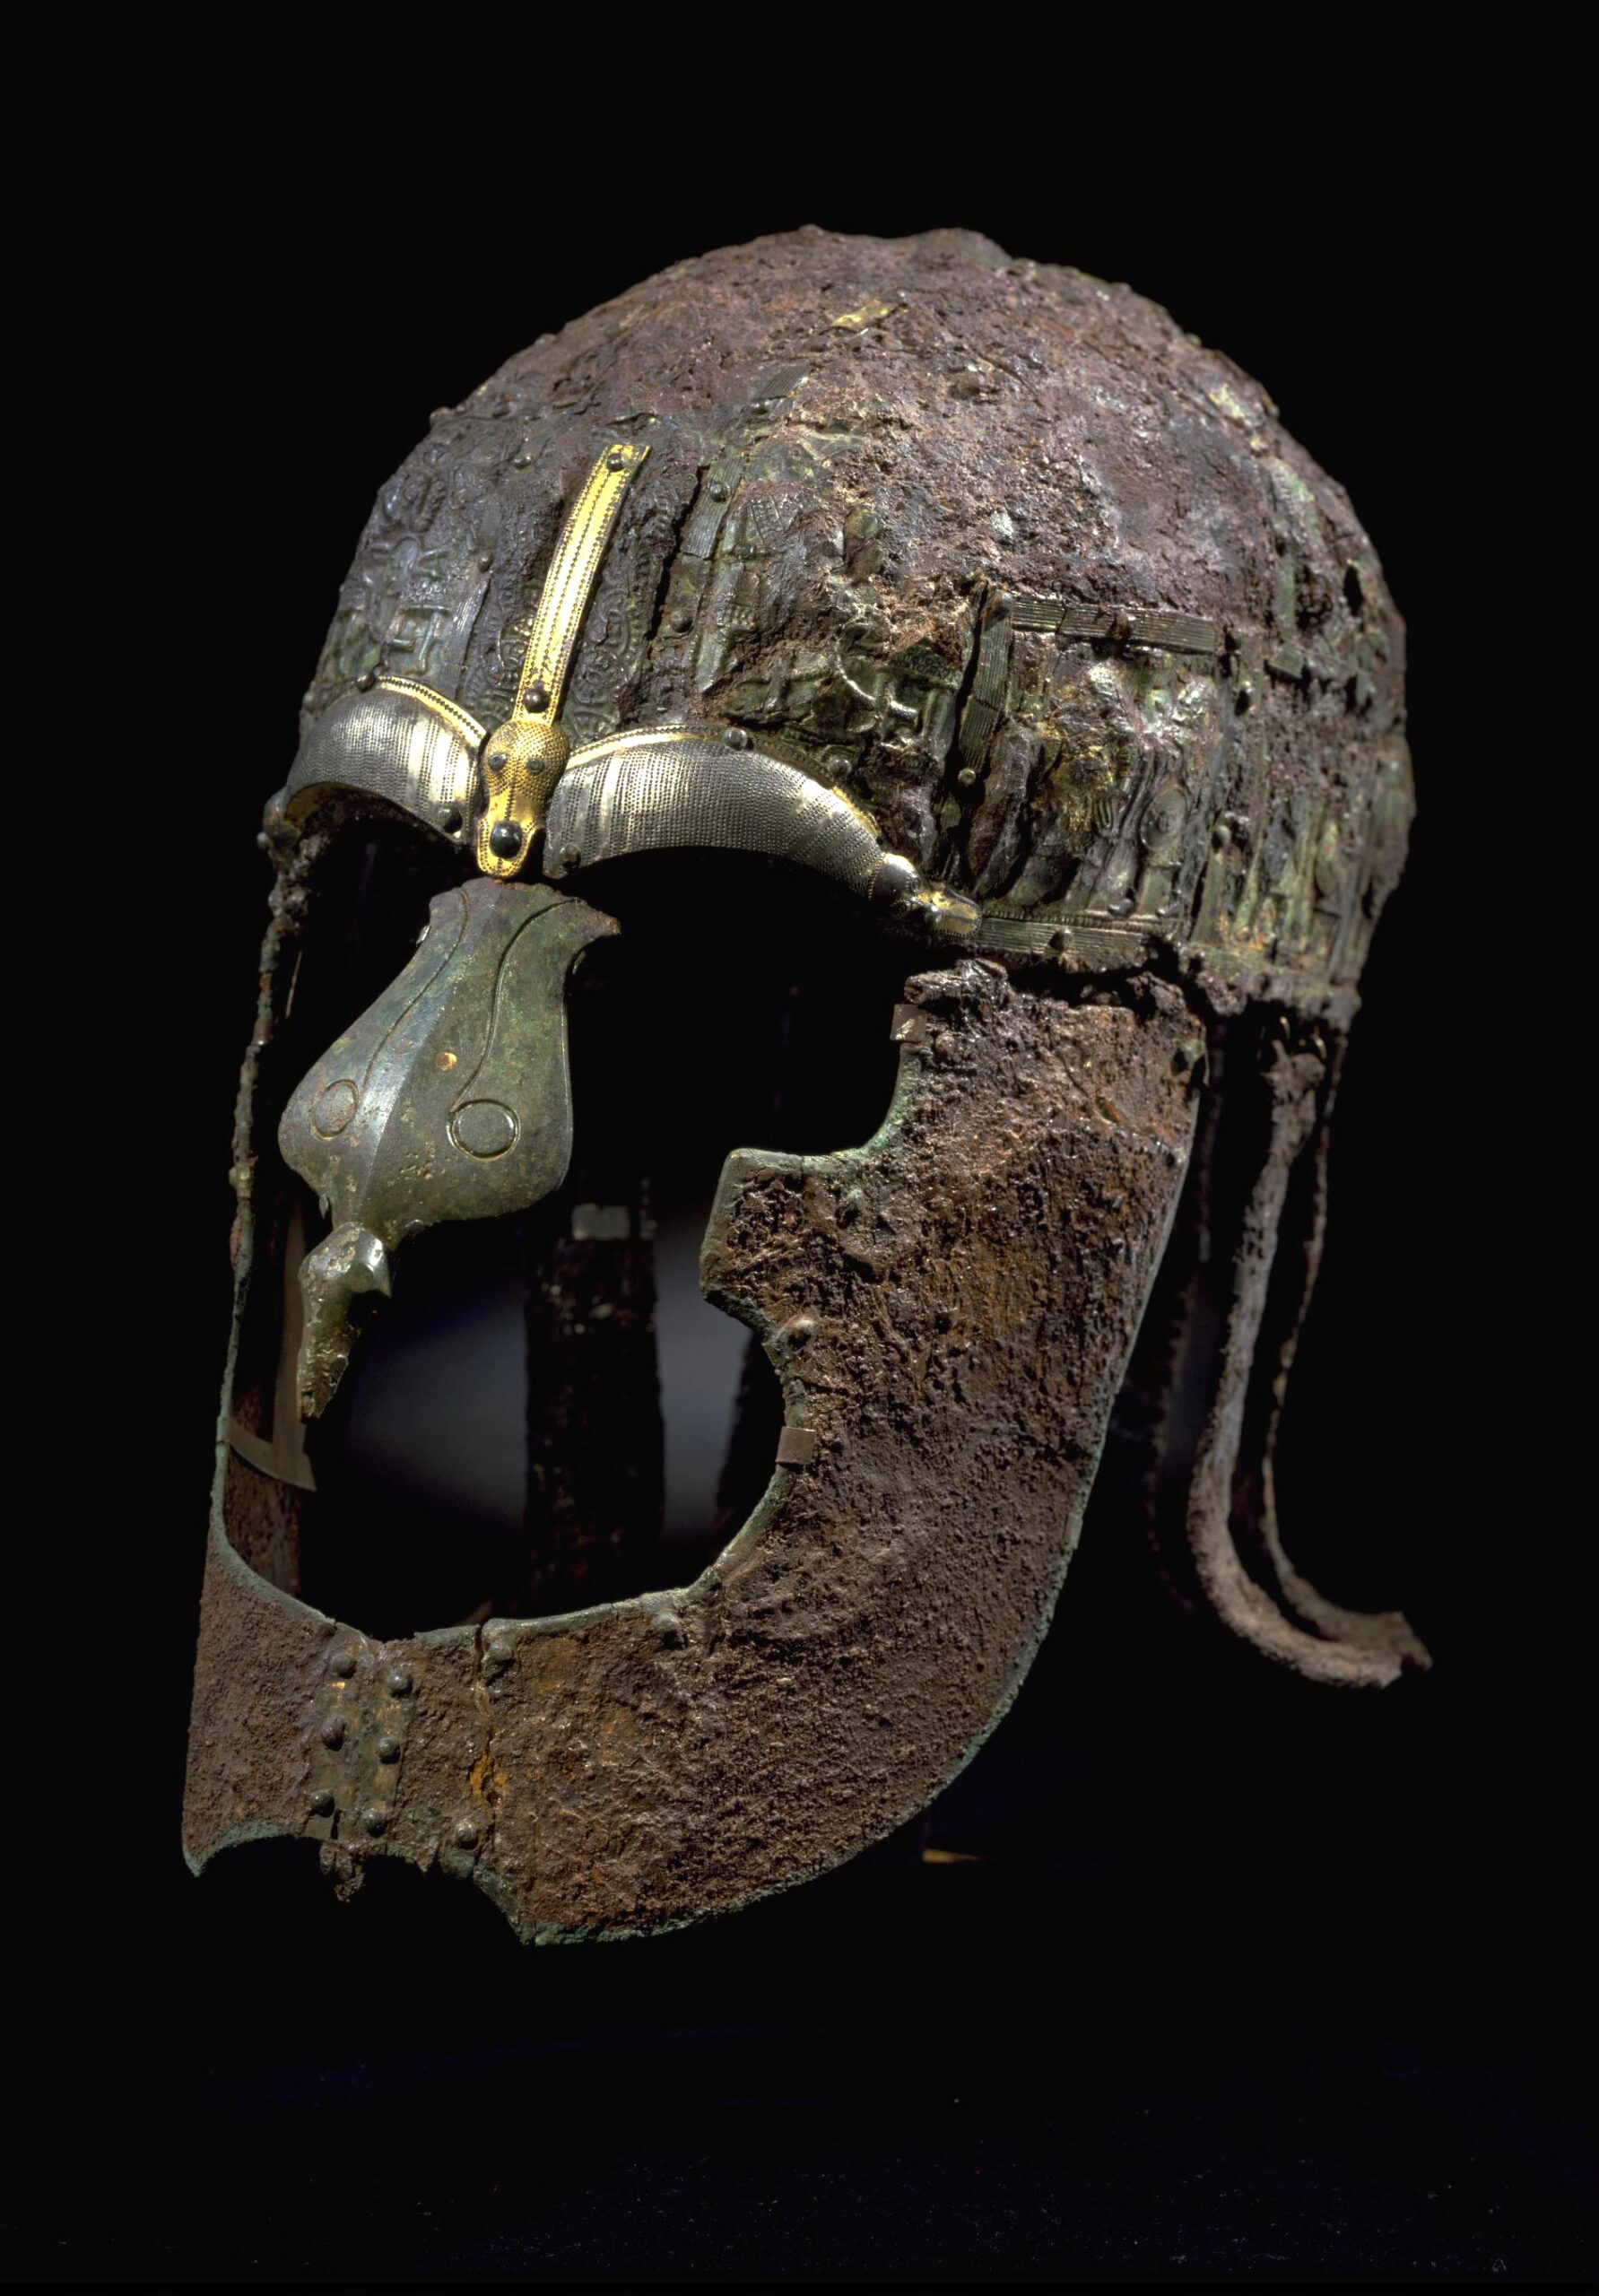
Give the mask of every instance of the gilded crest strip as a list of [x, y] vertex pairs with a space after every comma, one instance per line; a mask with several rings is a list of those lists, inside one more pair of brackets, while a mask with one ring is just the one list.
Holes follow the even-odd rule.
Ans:
[[483, 752], [484, 810], [476, 827], [475, 855], [480, 870], [506, 879], [518, 874], [543, 825], [549, 800], [568, 759], [569, 744], [557, 722], [570, 658], [627, 487], [649, 452], [647, 446], [615, 441], [596, 460], [564, 525], [534, 616], [511, 715], [486, 741]]

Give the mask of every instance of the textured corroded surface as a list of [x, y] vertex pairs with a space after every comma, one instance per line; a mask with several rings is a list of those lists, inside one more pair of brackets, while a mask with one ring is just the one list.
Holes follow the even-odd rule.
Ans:
[[[1175, 991], [1153, 986], [1138, 1005], [1071, 1005], [1010, 988], [995, 968], [970, 963], [912, 983], [895, 1108], [874, 1142], [833, 1156], [732, 1158], [705, 1250], [707, 1288], [759, 1329], [785, 1387], [787, 1457], [746, 1530], [693, 1587], [554, 1621], [500, 1622], [378, 1646], [271, 1589], [240, 1564], [219, 1516], [207, 1576], [187, 1809], [191, 1858], [259, 1831], [307, 1831], [340, 1857], [380, 1849], [471, 1872], [526, 1935], [555, 1935], [653, 1928], [731, 1906], [834, 1863], [913, 1813], [961, 1763], [1006, 1705], [1047, 1622], [1183, 1174], [1194, 1111], [1183, 1050], [1192, 1022]], [[264, 1477], [237, 1457], [225, 1467], [228, 1519], [248, 1508]]]
[[1260, 388], [1140, 296], [950, 231], [891, 242], [804, 230], [680, 265], [533, 345], [434, 426], [378, 498], [307, 700], [307, 726], [373, 671], [421, 680], [488, 725], [506, 713], [560, 523], [604, 437], [647, 441], [651, 457], [630, 491], [574, 663], [562, 726], [574, 744], [665, 718], [730, 722], [789, 741], [873, 817], [890, 847], [986, 906], [991, 944], [1047, 949], [1065, 931], [1062, 963], [1123, 962], [1154, 944], [1183, 949], [1213, 985], [1311, 1004], [1358, 974], [1374, 917], [1402, 861], [1411, 804], [1402, 715], [1402, 630], [1348, 500], [1286, 436]]
[[[1402, 863], [1411, 810], [1399, 622], [1346, 499], [1286, 437], [1257, 387], [1140, 297], [950, 232], [891, 243], [804, 231], [680, 265], [534, 345], [433, 427], [378, 498], [305, 703], [306, 770], [266, 826], [279, 875], [239, 1116], [239, 1305], [198, 1667], [186, 1825], [193, 1861], [255, 1833], [307, 1832], [346, 1882], [378, 1850], [473, 1874], [528, 1936], [628, 1933], [731, 1906], [841, 1858], [926, 1804], [1003, 1711], [1046, 1623], [1177, 1195], [1195, 1105], [1205, 1144], [1134, 1398], [1176, 1575], [1257, 1648], [1326, 1681], [1379, 1682], [1423, 1656], [1399, 1620], [1352, 1621], [1296, 1577], [1277, 1536], [1270, 1455], [1299, 1314], [1319, 1248], [1325, 1109], [1371, 927]], [[707, 1248], [707, 1282], [758, 1330], [783, 1382], [787, 1417], [768, 1494], [717, 1566], [685, 1591], [377, 1643], [296, 1600], [312, 1475], [283, 1408], [295, 1263], [317, 1232], [269, 1144], [335, 973], [363, 967], [414, 905], [459, 880], [471, 832], [470, 733], [508, 714], [561, 526], [604, 439], [646, 444], [576, 644], [561, 726], [572, 745], [689, 726], [696, 764], [769, 752], [861, 810], [863, 863], [889, 848], [952, 912], [979, 901], [978, 960], [922, 981], [892, 1116], [869, 1148], [811, 1158], [734, 1157]], [[561, 1575], [593, 1600], [639, 1547], [659, 1462], [629, 1480], [579, 1474], [556, 1537], [506, 1598], [543, 1604], [557, 1546], [594, 1562]], [[707, 841], [794, 854], [794, 810], [712, 837], [738, 810], [694, 785], [674, 813], [621, 839], [564, 833], [543, 865], [581, 894], [594, 853]], [[467, 727], [459, 756], [384, 720], [365, 773], [341, 774], [340, 727], [410, 679]], [[647, 1395], [647, 1270], [631, 1257], [612, 1272], [619, 1378]], [[595, 1412], [577, 1376], [530, 1422], [535, 1477]], [[647, 1174], [605, 1183], [630, 1254], [644, 1253]], [[577, 1337], [560, 1262], [534, 1327]]]

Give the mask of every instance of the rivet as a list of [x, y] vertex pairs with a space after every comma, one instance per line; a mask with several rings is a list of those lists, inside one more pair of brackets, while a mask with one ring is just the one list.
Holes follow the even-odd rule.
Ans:
[[512, 467], [517, 470], [525, 470], [531, 466], [534, 457], [531, 452], [525, 448], [518, 450], [511, 458]]
[[670, 625], [673, 630], [680, 633], [687, 632], [692, 627], [692, 614], [688, 611], [681, 608], [673, 611], [670, 618]]
[[722, 481], [713, 481], [708, 488], [708, 496], [713, 501], [725, 502], [728, 497], [728, 489]]
[[734, 750], [746, 751], [752, 747], [752, 737], [747, 729], [734, 726], [727, 728], [724, 736], [726, 745]]
[[559, 857], [561, 867], [573, 871], [580, 865], [582, 856], [579, 848], [570, 844], [561, 848]]
[[493, 825], [488, 839], [491, 851], [500, 857], [509, 858], [518, 853], [523, 844], [523, 831], [515, 822], [502, 822]]
[[550, 698], [547, 683], [541, 679], [535, 679], [526, 688], [522, 697], [524, 708], [531, 711], [539, 711], [547, 708]]
[[447, 834], [455, 835], [459, 833], [464, 824], [464, 816], [459, 806], [449, 804], [441, 807], [439, 812], [439, 824]]
[[336, 1717], [331, 1717], [322, 1724], [319, 1735], [324, 1744], [331, 1749], [336, 1749], [342, 1745], [345, 1733], [344, 1725], [342, 1719]]
[[358, 1089], [345, 1078], [329, 1085], [318, 1097], [312, 1112], [313, 1128], [324, 1138], [333, 1138], [347, 1127], [360, 1105]]
[[491, 754], [488, 760], [489, 766], [497, 770], [503, 769], [507, 764], [508, 761], [507, 754], [503, 752], [498, 752]]
[[969, 766], [960, 770], [956, 778], [957, 787], [963, 791], [969, 791], [975, 787], [979, 777], [976, 769]]
[[618, 472], [627, 467], [627, 457], [624, 452], [619, 448], [611, 450], [606, 458], [606, 469], [612, 472]]
[[482, 552], [477, 559], [477, 567], [479, 571], [487, 572], [491, 570], [493, 563], [492, 554], [488, 552]]
[[378, 1760], [384, 1763], [393, 1763], [398, 1761], [401, 1751], [401, 1741], [391, 1735], [386, 1734], [379, 1737], [377, 1746]]
[[916, 866], [904, 856], [890, 853], [882, 857], [869, 889], [869, 897], [875, 904], [895, 903], [913, 897], [918, 890], [919, 879]]
[[455, 1842], [463, 1848], [475, 1848], [479, 1839], [479, 1830], [475, 1822], [467, 1817], [458, 1820], [453, 1830]]
[[397, 1696], [404, 1696], [412, 1687], [413, 1677], [409, 1670], [402, 1665], [397, 1665], [390, 1668], [387, 1677], [387, 1685], [392, 1693]]
[[484, 1656], [487, 1662], [496, 1666], [508, 1666], [515, 1657], [515, 1646], [508, 1639], [498, 1638], [486, 1644]]
[[381, 1836], [387, 1829], [387, 1821], [386, 1813], [375, 1806], [369, 1806], [362, 1813], [362, 1822], [367, 1832], [374, 1836]]
[[357, 1653], [347, 1646], [335, 1654], [331, 1663], [331, 1670], [335, 1675], [347, 1676], [354, 1673], [357, 1663]]
[[1063, 951], [1069, 947], [1072, 936], [1070, 929], [1063, 926], [1053, 931], [1050, 936], [1050, 946], [1056, 951]]
[[309, 1807], [315, 1816], [326, 1816], [331, 1814], [334, 1808], [334, 1796], [328, 1788], [318, 1788], [309, 1796]]
[[360, 674], [355, 682], [358, 691], [366, 692], [373, 690], [377, 683], [377, 675], [375, 670], [368, 669]]

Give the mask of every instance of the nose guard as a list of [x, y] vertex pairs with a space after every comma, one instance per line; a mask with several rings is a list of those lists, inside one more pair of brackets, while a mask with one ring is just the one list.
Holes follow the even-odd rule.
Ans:
[[325, 1201], [335, 1224], [300, 1265], [305, 1325], [296, 1370], [300, 1418], [314, 1419], [332, 1398], [349, 1361], [358, 1300], [390, 1291], [390, 1255], [404, 1238], [439, 1222], [523, 1211], [561, 1183], [572, 1152], [572, 1111], [566, 1044], [565, 982], [575, 958], [593, 941], [619, 930], [613, 919], [547, 888], [482, 878], [437, 896], [418, 952], [392, 985], [313, 1067], [291, 1098], [278, 1131], [282, 1158]]
[[741, 1534], [694, 1585], [559, 1618], [506, 1620], [378, 1643], [269, 1587], [240, 1560], [229, 1525], [260, 1503], [258, 1471], [227, 1451], [204, 1596], [187, 1812], [187, 1853], [196, 1870], [228, 1843], [274, 1832], [317, 1839], [337, 1871], [377, 1852], [472, 1876], [526, 1939], [638, 1934], [725, 1910], [824, 1870], [905, 1822], [962, 1767], [1008, 1706], [1047, 1625], [1079, 1527], [1114, 1401], [1182, 1183], [1194, 1124], [1189, 1016], [1174, 991], [1151, 984], [1135, 1009], [1033, 996], [978, 960], [912, 979], [894, 1022], [901, 1058], [891, 1114], [865, 1146], [821, 1156], [736, 1152], [726, 1164], [701, 1257], [707, 1295], [757, 1331], [782, 1383], [786, 1418], [769, 1487]]

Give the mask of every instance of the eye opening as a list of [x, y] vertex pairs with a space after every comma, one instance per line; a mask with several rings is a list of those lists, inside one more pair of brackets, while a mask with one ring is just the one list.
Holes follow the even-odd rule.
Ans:
[[[595, 944], [569, 980], [567, 1005], [577, 1139], [567, 1183], [530, 1214], [440, 1227], [397, 1252], [394, 1293], [351, 1364], [346, 1395], [309, 1439], [309, 1492], [287, 1494], [299, 1518], [298, 1560], [270, 1571], [315, 1605], [378, 1633], [416, 1631], [479, 1615], [541, 1615], [690, 1581], [739, 1528], [770, 1479], [783, 1411], [776, 1374], [740, 1325], [703, 1302], [696, 1278], [700, 1245], [726, 1156], [737, 1146], [821, 1152], [869, 1138], [888, 1108], [898, 1059], [889, 1034], [892, 1008], [917, 959], [868, 906], [793, 862], [729, 853], [635, 855], [595, 868], [580, 891], [621, 921], [621, 935]], [[459, 874], [456, 858], [404, 816], [361, 801], [317, 860], [300, 978], [283, 1043], [268, 1048], [257, 1127], [262, 1272], [243, 1357], [250, 1443], [291, 1456], [297, 1430], [283, 1414], [282, 1348], [296, 1300], [295, 1262], [328, 1225], [269, 1148], [282, 1103], [305, 1070], [407, 959], [438, 879]]]

